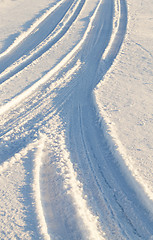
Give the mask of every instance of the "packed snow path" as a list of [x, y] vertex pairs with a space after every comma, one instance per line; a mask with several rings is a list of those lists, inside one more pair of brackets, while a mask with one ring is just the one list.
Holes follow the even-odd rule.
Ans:
[[[7, 206], [7, 211], [2, 211], [4, 220], [0, 230], [1, 239], [60, 239], [64, 240], [77, 239], [152, 239], [153, 233], [153, 222], [146, 206], [142, 204], [137, 194], [128, 180], [124, 175], [108, 145], [95, 105], [93, 95], [93, 90], [111, 66], [119, 51], [126, 32], [127, 16], [126, 0], [81, 0], [68, 1], [61, 0], [52, 7], [40, 18], [4, 52], [0, 56], [0, 72], [1, 92], [8, 92], [8, 96], [3, 99], [0, 109], [1, 121], [1, 138], [0, 155], [1, 159], [0, 174], [1, 181], [13, 185], [10, 196], [9, 191], [2, 183], [2, 193], [4, 206]], [[21, 85], [11, 91], [12, 82]], [[6, 218], [12, 218], [11, 224], [6, 227]], [[19, 210], [14, 209], [19, 205]], [[20, 186], [17, 185], [20, 178]], [[74, 34], [78, 35], [76, 40]], [[9, 202], [12, 197], [14, 201]], [[19, 187], [21, 191], [16, 191]]]

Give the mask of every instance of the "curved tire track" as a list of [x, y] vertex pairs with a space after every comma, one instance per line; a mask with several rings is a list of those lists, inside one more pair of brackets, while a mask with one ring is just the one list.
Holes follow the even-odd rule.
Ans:
[[[44, 234], [55, 237], [69, 239], [102, 239], [105, 231], [105, 239], [148, 239], [153, 233], [152, 226], [152, 222], [146, 210], [127, 181], [118, 167], [112, 154], [109, 148], [98, 120], [96, 111], [92, 97], [92, 92], [97, 84], [111, 66], [119, 51], [126, 31], [127, 17], [126, 0], [116, 0], [119, 4], [120, 9], [117, 28], [113, 35], [113, 18], [114, 0], [99, 0], [94, 12], [90, 19], [89, 24], [80, 42], [68, 53], [66, 57], [42, 78], [31, 87], [7, 104], [0, 108], [0, 114], [5, 118], [1, 120], [4, 125], [4, 129], [1, 134], [6, 149], [2, 147], [6, 154], [4, 161], [28, 144], [39, 138], [39, 131], [42, 131], [45, 137], [45, 141], [38, 148], [38, 169], [35, 180], [34, 193], [37, 189], [39, 195], [35, 196], [37, 208], [43, 216], [43, 222], [40, 221], [41, 227], [46, 229]], [[84, 4], [84, 0], [81, 0], [78, 6], [74, 4], [75, 10], [67, 23], [68, 29], [79, 14]], [[58, 77], [62, 71], [68, 72], [62, 82]], [[79, 57], [84, 64], [73, 65]], [[63, 27], [59, 33], [58, 37], [65, 36]], [[59, 83], [51, 86], [50, 78], [54, 78], [54, 81]], [[20, 110], [26, 105], [26, 112]], [[8, 152], [8, 144], [12, 144]], [[97, 224], [92, 227], [92, 221]], [[68, 146], [71, 156], [70, 156], [67, 148]], [[69, 138], [65, 135], [69, 133]], [[99, 221], [96, 220], [98, 215]]]
[[[85, 42], [89, 34], [92, 29], [92, 26], [96, 15], [98, 11], [101, 6], [102, 2], [102, 0], [100, 0], [95, 10], [90, 19], [89, 23], [85, 32], [82, 38], [79, 42], [64, 58], [54, 67], [44, 76], [35, 83], [30, 87], [24, 91], [24, 92], [17, 96], [9, 102], [0, 107], [0, 115], [4, 114], [6, 112], [10, 109], [18, 104], [23, 100], [29, 96], [39, 87], [45, 83], [53, 76], [65, 66], [77, 53], [81, 48]], [[106, 41], [105, 46], [107, 43]], [[104, 47], [103, 48], [104, 50]]]
[[[110, 43], [107, 39], [108, 46], [105, 47], [105, 55], [102, 49], [99, 54], [103, 55], [101, 61], [97, 60], [98, 52], [96, 52], [96, 47], [91, 50], [91, 58], [90, 57], [90, 52], [87, 59], [96, 59], [97, 68], [93, 66], [93, 61], [90, 62], [86, 61], [86, 68], [83, 73], [82, 80], [78, 93], [81, 97], [81, 98], [74, 96], [74, 103], [75, 109], [72, 113], [72, 125], [70, 128], [70, 140], [75, 146], [70, 146], [72, 158], [76, 164], [79, 163], [80, 168], [83, 173], [80, 176], [86, 187], [87, 194], [94, 196], [93, 208], [95, 212], [99, 211], [100, 220], [104, 231], [108, 234], [108, 238], [115, 239], [148, 239], [153, 235], [152, 224], [152, 220], [148, 213], [146, 208], [142, 204], [134, 190], [129, 184], [122, 174], [121, 168], [120, 170], [108, 146], [101, 128], [98, 122], [96, 110], [92, 99], [91, 94], [95, 87], [111, 66], [119, 51], [125, 36], [127, 21], [127, 14], [126, 1], [119, 0], [119, 20], [117, 28], [114, 34], [110, 39]], [[95, 45], [98, 45], [104, 30], [103, 28]], [[111, 218], [114, 226], [111, 230]], [[88, 175], [89, 179], [85, 180]], [[103, 206], [104, 210], [100, 207]], [[90, 178], [92, 175], [92, 181]], [[95, 208], [95, 202], [97, 207]], [[107, 227], [108, 224], [109, 230]]]

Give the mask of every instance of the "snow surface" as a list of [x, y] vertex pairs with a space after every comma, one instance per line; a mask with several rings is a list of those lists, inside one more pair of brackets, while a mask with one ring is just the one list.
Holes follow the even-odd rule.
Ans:
[[128, 1], [128, 6], [129, 18], [126, 36], [120, 52], [112, 67], [105, 76], [102, 82], [97, 86], [97, 90], [95, 91], [96, 99], [98, 104], [99, 110], [106, 121], [108, 128], [113, 136], [114, 140], [118, 146], [119, 153], [121, 154], [124, 159], [125, 164], [127, 165], [132, 174], [141, 185], [150, 199], [153, 200], [153, 147], [152, 149], [153, 136], [152, 132], [153, 114], [152, 100], [153, 88], [152, 82], [153, 76], [153, 54], [152, 56], [153, 50], [152, 43], [153, 37], [152, 33], [153, 19], [152, 17], [153, 13], [153, 8], [149, 1], [139, 1], [136, 3]]
[[153, 239], [153, 150], [152, 146], [153, 138], [152, 129], [153, 117], [152, 100], [153, 86], [152, 82], [153, 72], [153, 3], [148, 0], [59, 0], [25, 0], [0, 0], [0, 139], [0, 239], [31, 239], [82, 240], [115, 239], [149, 240]]

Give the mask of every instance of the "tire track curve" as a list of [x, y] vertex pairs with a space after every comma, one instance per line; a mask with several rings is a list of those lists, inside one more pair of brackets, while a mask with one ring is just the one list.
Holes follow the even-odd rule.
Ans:
[[88, 35], [92, 29], [92, 25], [94, 21], [96, 15], [102, 3], [102, 0], [100, 0], [95, 10], [90, 19], [89, 23], [85, 32], [82, 38], [79, 42], [64, 58], [54, 67], [44, 76], [35, 83], [29, 88], [27, 89], [22, 93], [13, 99], [9, 102], [0, 107], [0, 115], [5, 113], [7, 111], [12, 108], [23, 100], [29, 96], [39, 87], [43, 84], [45, 83], [61, 69], [72, 59], [82, 46], [85, 42], [85, 41], [88, 36]]
[[[97, 210], [101, 221], [104, 232], [105, 231], [107, 238], [116, 239], [148, 239], [153, 235], [152, 224], [152, 220], [148, 213], [148, 211], [139, 199], [134, 189], [122, 175], [122, 170], [118, 168], [114, 157], [110, 150], [106, 140], [103, 131], [99, 125], [97, 115], [97, 111], [93, 102], [92, 96], [92, 92], [102, 78], [111, 66], [117, 55], [121, 47], [126, 32], [127, 18], [127, 12], [126, 1], [115, 1], [115, 8], [118, 13], [118, 18], [114, 19], [116, 22], [109, 41], [105, 49], [101, 51], [102, 59], [97, 60], [98, 52], [96, 52], [96, 47], [101, 37], [101, 33], [100, 31], [97, 40], [93, 46], [95, 46], [91, 52], [91, 55], [97, 62], [95, 68], [90, 69], [93, 64], [93, 62], [86, 63], [86, 69], [84, 70], [82, 78], [83, 82], [80, 86], [78, 93], [82, 92], [82, 99], [75, 96], [74, 105], [76, 109], [72, 113], [73, 118], [70, 125], [73, 124], [70, 128], [70, 142], [72, 142], [74, 146], [70, 145], [71, 152], [73, 161], [76, 158], [76, 164], [80, 163], [80, 168], [84, 173], [80, 176], [87, 189], [87, 194], [94, 196], [93, 209]], [[90, 53], [89, 53], [87, 59], [90, 59]], [[111, 225], [114, 221], [114, 225], [111, 229]], [[95, 208], [95, 201], [97, 204], [97, 208]], [[101, 207], [102, 205], [104, 208], [104, 212]], [[89, 173], [89, 180], [87, 177]], [[93, 180], [90, 179], [92, 175]], [[109, 228], [106, 227], [108, 223]]]
[[[0, 153], [4, 150], [3, 159], [4, 163], [1, 167], [5, 166], [3, 170], [15, 161], [12, 156], [10, 164], [7, 160], [18, 151], [21, 151], [27, 144], [32, 145], [33, 140], [38, 139], [38, 150], [35, 157], [35, 163], [33, 191], [35, 195], [35, 204], [42, 232], [45, 239], [80, 239], [87, 240], [110, 239], [114, 240], [119, 239], [148, 239], [153, 235], [152, 222], [145, 208], [141, 203], [136, 194], [123, 175], [115, 160], [114, 156], [110, 150], [104, 133], [99, 122], [93, 97], [93, 91], [101, 79], [111, 66], [119, 51], [126, 33], [127, 15], [126, 0], [98, 0], [82, 39], [63, 59], [42, 78], [21, 94], [0, 108], [1, 121], [3, 125], [3, 131], [1, 131], [1, 138], [3, 141], [3, 145], [0, 149]], [[72, 9], [73, 13], [67, 21], [70, 23], [75, 14], [79, 14], [84, 5], [84, 0], [79, 2], [74, 1], [67, 13]], [[60, 25], [58, 31], [54, 30], [57, 34], [61, 34]], [[86, 7], [92, 2], [86, 0]], [[43, 137], [40, 139], [40, 131]], [[63, 15], [62, 21], [65, 22]]]

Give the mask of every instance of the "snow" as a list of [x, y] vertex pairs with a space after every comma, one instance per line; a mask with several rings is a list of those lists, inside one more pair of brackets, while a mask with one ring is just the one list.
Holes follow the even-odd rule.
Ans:
[[148, 0], [134, 2], [130, 0], [39, 0], [35, 1], [11, 0], [0, 0], [0, 132], [0, 239], [54, 239], [58, 240], [79, 239], [86, 240], [115, 239], [142, 239], [151, 240], [153, 236], [153, 140], [152, 127], [153, 117], [152, 100], [153, 86], [152, 82], [153, 70], [153, 48], [152, 43], [153, 17], [153, 3]]
[[151, 5], [148, 11], [145, 6], [149, 6], [149, 1], [144, 2], [140, 1], [135, 4], [135, 3], [128, 1], [128, 6], [129, 18], [127, 32], [122, 48], [109, 72], [105, 76], [103, 80], [99, 85], [95, 93], [99, 108], [104, 119], [105, 119], [109, 129], [119, 149], [118, 150], [123, 157], [125, 163], [137, 181], [143, 187], [144, 191], [152, 201], [153, 199], [153, 157], [152, 146], [153, 136], [151, 131], [153, 118], [152, 113], [152, 92], [153, 94], [152, 79], [153, 73], [152, 68], [153, 64], [152, 49], [152, 25], [153, 21], [151, 16], [153, 10]]

